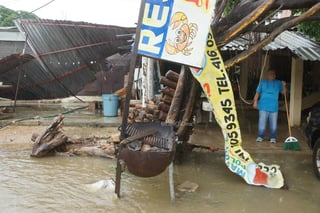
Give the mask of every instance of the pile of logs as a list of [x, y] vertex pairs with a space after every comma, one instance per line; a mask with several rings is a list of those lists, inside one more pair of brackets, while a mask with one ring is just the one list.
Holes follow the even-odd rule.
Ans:
[[160, 91], [162, 95], [160, 99], [147, 102], [144, 107], [140, 100], [130, 100], [130, 107], [128, 119], [128, 123], [142, 122], [165, 121], [173, 99], [177, 85], [178, 80], [179, 78], [179, 74], [173, 71], [169, 70], [166, 75], [161, 77], [160, 82], [165, 87]]
[[158, 120], [160, 110], [158, 110], [158, 103], [153, 101], [148, 101], [144, 108], [143, 105], [141, 102], [141, 100], [131, 100], [130, 103], [129, 113], [128, 118], [128, 122], [129, 124], [137, 122], [152, 122]]
[[159, 116], [159, 120], [164, 121], [165, 121], [167, 117], [167, 113], [169, 112], [170, 106], [172, 102], [175, 92], [179, 78], [179, 74], [171, 70], [169, 70], [166, 74], [166, 75], [161, 77], [160, 82], [162, 84], [165, 86], [164, 89], [160, 90], [163, 95], [162, 101], [159, 104], [159, 108], [160, 112]]

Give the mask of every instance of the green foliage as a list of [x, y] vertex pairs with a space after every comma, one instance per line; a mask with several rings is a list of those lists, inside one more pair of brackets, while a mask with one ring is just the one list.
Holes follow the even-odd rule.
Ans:
[[0, 26], [4, 27], [7, 26], [14, 26], [14, 24], [13, 20], [18, 19], [16, 18], [33, 19], [39, 18], [37, 16], [31, 13], [24, 11], [15, 11], [0, 5]]
[[[317, 39], [315, 40], [320, 41], [320, 21], [306, 21], [301, 23], [297, 26], [298, 30], [311, 37]], [[298, 9], [296, 10], [292, 10], [292, 15], [300, 15], [306, 11], [308, 10], [306, 9]]]
[[299, 31], [300, 31], [311, 37], [317, 39], [315, 40], [320, 41], [320, 21], [307, 21], [302, 23], [297, 26]]

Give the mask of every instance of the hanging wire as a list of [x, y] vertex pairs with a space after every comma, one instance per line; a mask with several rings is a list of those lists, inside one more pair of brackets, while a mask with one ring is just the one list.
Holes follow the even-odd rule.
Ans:
[[28, 13], [33, 13], [47, 6], [55, 1], [56, 0], [52, 0], [39, 7], [35, 9]]

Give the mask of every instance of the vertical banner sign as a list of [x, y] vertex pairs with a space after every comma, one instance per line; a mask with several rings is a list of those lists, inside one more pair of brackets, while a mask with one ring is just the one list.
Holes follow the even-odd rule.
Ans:
[[251, 157], [249, 153], [244, 150], [241, 146], [241, 136], [240, 127], [238, 122], [237, 115], [233, 93], [230, 81], [226, 72], [222, 58], [215, 43], [212, 32], [209, 32], [205, 53], [205, 58], [202, 70], [198, 69], [192, 69], [193, 76], [198, 80], [213, 107], [215, 117], [223, 132], [225, 140], [225, 162], [228, 168], [233, 172], [241, 176], [248, 184], [255, 185], [261, 185], [270, 188], [280, 188], [284, 186], [284, 182], [282, 174], [278, 165], [266, 165], [262, 163], [256, 164]]
[[216, 0], [146, 0], [145, 8], [141, 26], [140, 42], [138, 48], [138, 54], [144, 55], [149, 57], [171, 61], [195, 67], [202, 68], [207, 35], [208, 35], [210, 24], [214, 10]]

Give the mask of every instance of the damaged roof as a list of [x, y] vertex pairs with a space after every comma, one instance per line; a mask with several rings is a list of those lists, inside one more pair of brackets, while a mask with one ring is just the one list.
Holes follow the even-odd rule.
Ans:
[[[270, 43], [263, 48], [265, 50], [275, 50], [288, 48], [294, 54], [298, 57], [304, 60], [315, 61], [320, 61], [320, 43], [313, 40], [309, 38], [305, 35], [299, 32], [289, 31], [285, 31], [275, 38], [273, 42]], [[232, 51], [236, 50], [241, 51], [248, 49], [250, 45], [250, 41], [246, 39], [242, 38], [238, 38], [228, 43], [222, 47], [222, 51]]]
[[42, 99], [66, 97], [75, 94], [82, 89], [85, 84], [95, 79], [95, 73], [105, 68], [105, 58], [120, 52], [128, 51], [128, 49], [118, 47], [128, 46], [130, 37], [135, 32], [135, 28], [127, 28], [123, 27], [93, 24], [82, 22], [43, 20], [17, 20], [16, 24], [20, 31], [25, 33], [28, 45], [32, 50], [33, 54], [15, 54], [2, 59], [0, 62], [0, 81], [7, 85], [12, 85], [12, 89], [0, 90], [0, 96], [13, 99], [17, 85], [19, 86], [18, 95], [18, 99]]
[[264, 46], [264, 50], [273, 50], [289, 48], [294, 54], [303, 60], [318, 61], [320, 61], [320, 43], [315, 41], [308, 38], [303, 34], [299, 32], [287, 31], [285, 31], [276, 37], [274, 41], [270, 43], [265, 47]]

